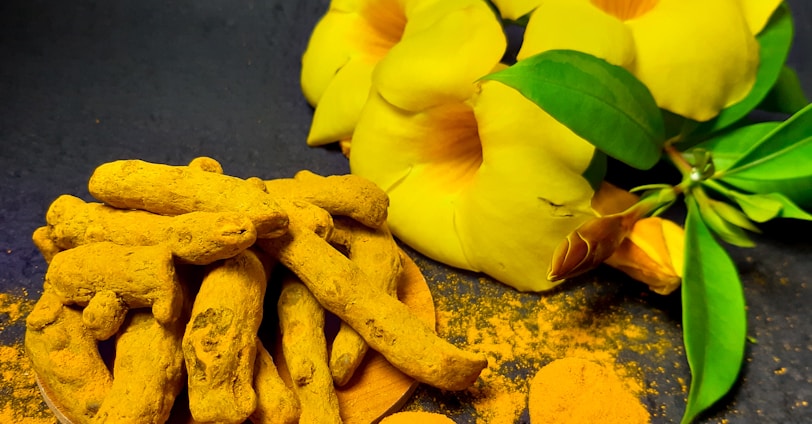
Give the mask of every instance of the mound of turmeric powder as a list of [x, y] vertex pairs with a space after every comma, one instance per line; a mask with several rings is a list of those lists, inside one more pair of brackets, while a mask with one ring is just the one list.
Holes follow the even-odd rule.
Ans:
[[417, 423], [424, 424], [454, 424], [454, 421], [442, 414], [419, 411], [406, 411], [402, 412], [399, 412], [386, 417], [380, 421], [380, 424], [413, 424]]
[[[27, 320], [26, 347], [41, 385], [66, 419], [74, 423], [108, 422], [165, 423], [180, 391], [186, 387], [191, 418], [198, 422], [239, 423], [294, 422], [320, 416], [324, 405], [335, 404], [334, 384], [344, 384], [351, 376], [369, 346], [378, 351], [396, 367], [417, 380], [449, 391], [468, 388], [488, 364], [483, 355], [458, 348], [440, 337], [397, 299], [397, 281], [402, 269], [399, 248], [385, 226], [388, 197], [371, 182], [352, 175], [324, 177], [304, 170], [292, 178], [266, 181], [258, 178], [242, 179], [224, 174], [221, 165], [212, 158], [196, 158], [184, 167], [133, 160], [116, 161], [99, 166], [89, 180], [89, 192], [102, 203], [88, 203], [67, 194], [57, 198], [48, 210], [45, 223], [31, 237], [49, 265], [41, 298]], [[346, 328], [338, 339], [350, 346], [335, 349], [336, 361], [330, 365], [325, 337], [309, 337], [306, 351], [289, 346], [282, 351], [295, 381], [287, 387], [276, 371], [273, 358], [257, 335], [264, 313], [278, 313], [283, 340], [302, 340], [305, 322], [311, 332], [324, 330], [317, 325], [326, 310], [341, 318]], [[285, 283], [276, 311], [263, 310], [268, 284], [284, 284], [271, 278], [276, 267], [285, 267], [294, 282]], [[112, 374], [103, 361], [97, 341], [110, 339], [113, 347]], [[315, 369], [320, 370], [319, 385], [309, 381]], [[331, 422], [342, 422], [340, 410], [333, 411]]]
[[549, 363], [538, 371], [531, 382], [528, 403], [531, 424], [559, 423], [565, 424], [596, 423], [600, 422], [634, 424], [649, 424], [650, 415], [639, 399], [625, 389], [621, 381], [611, 368], [589, 360], [575, 357], [566, 357]]

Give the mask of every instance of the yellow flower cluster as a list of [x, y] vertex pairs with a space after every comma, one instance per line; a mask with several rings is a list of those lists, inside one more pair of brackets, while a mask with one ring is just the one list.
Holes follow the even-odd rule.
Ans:
[[[559, 282], [548, 280], [551, 258], [557, 246], [582, 224], [605, 213], [619, 212], [611, 195], [598, 196], [584, 175], [595, 154], [595, 148], [513, 89], [494, 81], [480, 81], [481, 77], [508, 65], [500, 63], [508, 47], [502, 20], [486, 1], [480, 0], [335, 0], [314, 29], [302, 62], [301, 84], [305, 97], [316, 108], [307, 144], [314, 146], [340, 141], [351, 147], [350, 171], [376, 182], [390, 197], [389, 225], [399, 239], [429, 257], [452, 266], [485, 273], [520, 290], [535, 291], [549, 289]], [[530, 14], [518, 60], [551, 49], [577, 49], [627, 68], [651, 90], [660, 107], [696, 120], [709, 120], [725, 107], [741, 99], [752, 87], [758, 62], [758, 45], [755, 39], [780, 0], [572, 0], [494, 0], [503, 18], [514, 19]], [[636, 246], [658, 246], [663, 244], [639, 242], [649, 236], [660, 240], [664, 233], [643, 225], [648, 233], [637, 231]], [[671, 254], [644, 252], [654, 260], [671, 261]], [[674, 290], [673, 277], [682, 271], [677, 269], [662, 285]], [[675, 270], [670, 263], [653, 273], [637, 272], [632, 276]]]

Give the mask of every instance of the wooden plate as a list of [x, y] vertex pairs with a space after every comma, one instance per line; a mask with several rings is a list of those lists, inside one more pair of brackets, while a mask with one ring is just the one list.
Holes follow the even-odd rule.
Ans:
[[[342, 417], [345, 424], [367, 424], [376, 422], [386, 415], [399, 409], [418, 386], [418, 382], [396, 369], [382, 355], [370, 349], [364, 360], [350, 382], [337, 390]], [[419, 317], [433, 329], [436, 325], [433, 299], [425, 279], [417, 266], [405, 253], [401, 252], [404, 262], [404, 268], [399, 281], [398, 297], [404, 303]], [[62, 424], [73, 424], [62, 411], [59, 405], [55, 404], [49, 395], [48, 389], [37, 379], [37, 385], [47, 405]], [[289, 383], [290, 378], [278, 348], [274, 356], [281, 376]], [[188, 414], [174, 414], [169, 422], [192, 422], [180, 417]]]

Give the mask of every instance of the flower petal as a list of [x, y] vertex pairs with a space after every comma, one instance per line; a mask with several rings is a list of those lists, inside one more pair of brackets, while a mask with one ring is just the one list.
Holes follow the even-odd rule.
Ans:
[[546, 277], [553, 250], [570, 232], [587, 219], [595, 216], [590, 204], [593, 191], [581, 174], [589, 164], [595, 148], [574, 134], [516, 91], [497, 82], [484, 82], [480, 93], [469, 102], [444, 103], [421, 112], [411, 112], [396, 108], [374, 92], [368, 101], [353, 137], [350, 164], [353, 173], [368, 178], [387, 191], [390, 199], [389, 226], [399, 239], [429, 257], [453, 266], [485, 273], [520, 290], [545, 290], [557, 284]]
[[375, 62], [361, 58], [351, 59], [345, 66], [338, 70], [321, 97], [315, 108], [314, 114], [307, 140], [308, 145], [313, 146], [322, 145], [351, 137], [359, 118], [362, 109], [368, 97], [371, 84], [371, 77]]
[[593, 209], [601, 216], [623, 212], [635, 204], [639, 200], [638, 196], [605, 181], [603, 181], [593, 197], [592, 202]]
[[337, 40], [346, 40], [356, 36], [359, 17], [349, 13], [328, 13], [317, 23], [312, 33], [307, 47], [302, 58], [302, 66], [300, 81], [305, 97], [311, 105], [316, 105], [329, 85], [336, 72], [344, 66], [354, 54], [354, 47], [343, 42], [333, 42]]
[[467, 105], [457, 102], [416, 113], [404, 111], [389, 104], [378, 93], [372, 93], [353, 136], [350, 163], [352, 173], [370, 179], [385, 190], [390, 197], [389, 222], [391, 230], [404, 242], [429, 257], [456, 267], [476, 270], [475, 266], [467, 261], [460, 245], [454, 224], [455, 200], [480, 162], [479, 145], [473, 113]]
[[585, 0], [553, 0], [544, 2], [532, 13], [525, 32], [524, 41], [517, 57], [520, 60], [545, 51], [557, 49], [569, 49], [591, 54], [619, 66], [630, 67], [635, 58], [634, 41], [628, 28], [618, 19], [602, 11]]
[[674, 291], [681, 283], [684, 249], [684, 230], [674, 222], [657, 217], [649, 217], [637, 221], [628, 237], [605, 263], [622, 271], [634, 278], [649, 285], [650, 289], [657, 293], [666, 295]]
[[700, 121], [705, 121], [717, 115], [720, 110], [742, 99], [753, 87], [758, 61], [758, 45], [742, 14], [737, 0], [661, 0], [656, 7], [641, 17], [627, 22], [634, 35], [637, 49], [637, 59], [632, 71], [650, 90], [660, 106], [675, 113]]
[[684, 229], [673, 221], [667, 220], [664, 219], [661, 223], [667, 251], [669, 252], [671, 266], [677, 276], [681, 278], [683, 276], [685, 244], [685, 236]]
[[519, 290], [530, 291], [546, 290], [558, 283], [547, 280], [547, 274], [553, 251], [565, 237], [587, 219], [595, 216], [590, 206], [593, 191], [581, 174], [590, 161], [595, 148], [574, 134], [516, 91], [497, 82], [488, 81], [481, 84], [481, 91], [473, 102], [482, 144], [483, 162], [470, 184], [459, 197], [455, 223], [466, 257], [482, 271]]
[[768, 22], [771, 16], [782, 2], [782, 0], [739, 0], [743, 10], [744, 15], [750, 28], [751, 34], [757, 34], [761, 32]]
[[[441, 6], [424, 7], [411, 13], [402, 39], [378, 65], [373, 75], [373, 85], [389, 103], [406, 110], [417, 111], [448, 101], [463, 101], [472, 94], [473, 82], [487, 73], [502, 56], [506, 47], [506, 41], [500, 24], [485, 2], [478, 0], [444, 0]], [[438, 10], [448, 11], [440, 14]]]
[[[328, 11], [315, 26], [302, 59], [301, 85], [305, 96], [312, 105], [316, 105], [336, 73], [340, 69], [352, 59], [362, 59], [370, 63], [376, 63], [387, 54], [391, 47], [400, 40], [405, 22], [403, 6], [399, 0], [333, 0]], [[416, 0], [426, 4], [426, 0]]]

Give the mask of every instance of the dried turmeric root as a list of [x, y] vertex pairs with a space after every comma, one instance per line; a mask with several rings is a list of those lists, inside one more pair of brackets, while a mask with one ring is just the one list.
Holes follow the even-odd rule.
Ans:
[[293, 225], [286, 234], [276, 239], [257, 240], [260, 247], [279, 259], [282, 264], [299, 276], [321, 305], [354, 328], [367, 342], [371, 347], [383, 355], [392, 365], [419, 381], [444, 390], [462, 390], [472, 385], [487, 364], [486, 356], [460, 349], [440, 337], [402, 303], [372, 283], [360, 268], [319, 236], [305, 229], [300, 229]]
[[268, 269], [257, 254], [251, 248], [232, 258], [209, 265], [195, 299], [183, 339], [183, 352], [188, 372], [188, 389], [190, 410], [194, 419], [202, 422], [243, 423], [257, 407], [257, 397], [253, 387], [253, 376], [257, 345], [256, 337], [263, 315], [263, 303], [268, 277]]
[[177, 280], [171, 253], [165, 246], [122, 246], [107, 242], [100, 242], [80, 246], [60, 252], [53, 257], [45, 276], [45, 287], [52, 290], [65, 304], [77, 304], [85, 307], [98, 292], [112, 291], [130, 308], [151, 307], [155, 318], [163, 324], [174, 322], [180, 314], [182, 299], [180, 286]]
[[282, 284], [282, 291], [279, 297], [277, 310], [282, 341], [282, 350], [293, 384], [293, 388], [300, 401], [301, 409], [300, 424], [320, 424], [341, 423], [338, 400], [328, 366], [326, 339], [324, 333], [324, 310], [305, 285], [294, 276], [286, 276]]
[[82, 312], [83, 322], [85, 326], [94, 336], [98, 340], [106, 340], [117, 333], [126, 318], [128, 308], [124, 300], [111, 290], [103, 290], [97, 292], [90, 300]]
[[278, 179], [265, 181], [267, 191], [276, 197], [303, 200], [324, 209], [333, 215], [346, 216], [354, 219], [369, 227], [377, 228], [386, 221], [389, 202], [388, 196], [372, 182], [356, 175], [351, 174], [345, 175], [321, 176], [306, 170], [298, 172], [292, 179]]
[[96, 340], [82, 325], [82, 312], [63, 304], [58, 296], [46, 289], [26, 320], [25, 348], [41, 385], [53, 403], [59, 407], [63, 415], [74, 423], [88, 423], [97, 412], [112, 386], [113, 379], [98, 350]]
[[104, 423], [160, 424], [167, 422], [176, 397], [185, 384], [181, 343], [184, 327], [184, 320], [179, 320], [169, 326], [162, 325], [147, 311], [132, 311], [116, 341], [116, 353], [113, 372], [115, 379], [93, 422]]
[[288, 387], [279, 374], [276, 366], [270, 353], [266, 350], [261, 341], [257, 338], [257, 353], [254, 372], [254, 386], [257, 396], [257, 407], [250, 417], [250, 421], [254, 424], [298, 424], [301, 411], [299, 401], [292, 389]]
[[157, 214], [173, 216], [196, 211], [215, 212], [236, 212], [244, 214], [252, 221], [259, 237], [276, 237], [285, 232], [288, 222], [287, 216], [271, 196], [253, 184], [239, 178], [205, 170], [198, 167], [164, 165], [135, 160], [122, 160], [107, 163], [97, 167], [89, 181], [88, 187], [91, 194], [102, 202], [117, 208], [146, 210]]
[[[335, 222], [336, 227], [330, 242], [344, 247], [350, 258], [367, 276], [370, 282], [382, 289], [391, 296], [397, 297], [398, 280], [403, 268], [399, 249], [388, 228], [385, 224], [377, 229], [373, 229], [345, 217], [336, 217]], [[368, 349], [366, 341], [350, 326], [342, 321], [331, 348], [329, 364], [335, 385], [342, 386], [346, 384], [361, 363]]]
[[47, 226], [42, 226], [35, 230], [32, 235], [32, 240], [35, 246], [36, 246], [47, 263], [49, 263], [55, 255], [64, 249], [60, 248], [55, 242], [52, 236], [51, 229]]
[[280, 199], [278, 203], [288, 215], [289, 221], [302, 228], [306, 228], [323, 238], [327, 239], [331, 236], [334, 228], [333, 218], [328, 212], [323, 209], [304, 201], [294, 199], [290, 200], [286, 199]]
[[166, 244], [176, 258], [185, 263], [203, 265], [234, 256], [252, 245], [256, 238], [256, 229], [246, 215], [234, 212], [192, 212], [174, 216], [164, 216], [140, 210], [123, 210], [96, 203], [89, 203], [70, 195], [62, 195], [51, 204], [45, 216], [52, 240], [60, 249], [68, 249], [93, 242], [107, 241], [121, 245], [149, 245]]
[[220, 174], [224, 173], [222, 166], [218, 161], [212, 158], [208, 157], [196, 157], [187, 165], [191, 168], [199, 169], [205, 171]]

